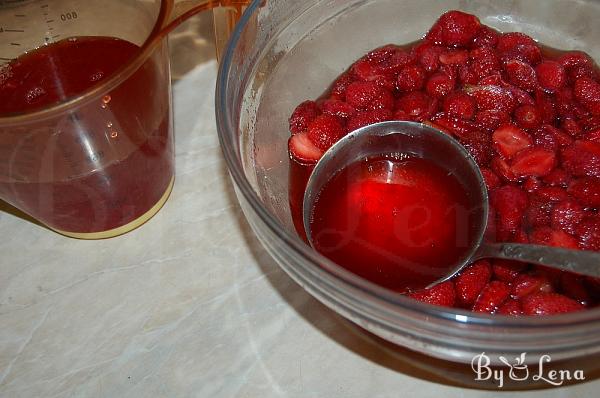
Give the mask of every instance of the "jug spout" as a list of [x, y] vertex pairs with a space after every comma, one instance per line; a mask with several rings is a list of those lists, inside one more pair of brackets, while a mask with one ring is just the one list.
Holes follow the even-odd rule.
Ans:
[[221, 59], [221, 53], [242, 14], [251, 0], [172, 0], [168, 2], [169, 9], [167, 10], [169, 17], [166, 24], [161, 31], [162, 36], [167, 34], [181, 23], [190, 17], [200, 12], [212, 9], [214, 22], [215, 44], [217, 59]]

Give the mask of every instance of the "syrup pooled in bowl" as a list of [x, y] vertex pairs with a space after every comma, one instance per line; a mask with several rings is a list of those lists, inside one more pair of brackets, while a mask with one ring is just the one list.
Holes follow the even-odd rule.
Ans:
[[392, 157], [380, 156], [354, 162], [337, 173], [324, 185], [315, 202], [310, 224], [311, 235], [315, 249], [332, 260], [358, 275], [387, 288], [397, 291], [420, 289], [445, 276], [451, 267], [466, 256], [476, 232], [472, 226], [477, 225], [477, 220], [472, 220], [470, 210], [473, 206], [465, 188], [457, 178], [431, 160], [412, 156]]

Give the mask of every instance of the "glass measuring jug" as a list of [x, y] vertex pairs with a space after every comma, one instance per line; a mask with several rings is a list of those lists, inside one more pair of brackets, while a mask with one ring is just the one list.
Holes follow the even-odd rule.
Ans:
[[[247, 1], [105, 0], [0, 0], [0, 87], [23, 85], [19, 98], [0, 90], [0, 98], [7, 106], [0, 114], [0, 198], [28, 214], [46, 226], [64, 235], [85, 239], [109, 238], [130, 231], [151, 218], [167, 200], [174, 183], [174, 161], [169, 61], [166, 34], [186, 18], [200, 11], [215, 8], [217, 46], [222, 45]], [[127, 53], [118, 55], [101, 50], [99, 44], [127, 44]], [[69, 80], [76, 75], [85, 82], [76, 89], [69, 88]], [[103, 66], [111, 57], [115, 57], [110, 74]], [[86, 52], [74, 52], [84, 44], [88, 45]], [[71, 66], [69, 72], [59, 67], [67, 63]], [[51, 90], [53, 99], [43, 101]]]

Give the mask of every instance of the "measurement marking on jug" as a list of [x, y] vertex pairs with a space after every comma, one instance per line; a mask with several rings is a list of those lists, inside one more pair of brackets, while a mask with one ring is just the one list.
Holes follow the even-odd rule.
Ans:
[[10, 43], [10, 45], [15, 46], [20, 46], [20, 44], [18, 43]]
[[22, 29], [5, 29], [2, 31], [7, 32], [24, 33], [24, 30]]

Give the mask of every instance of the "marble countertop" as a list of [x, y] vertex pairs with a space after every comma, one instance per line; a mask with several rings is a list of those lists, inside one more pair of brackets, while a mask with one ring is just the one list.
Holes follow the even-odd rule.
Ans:
[[[342, 397], [346, 398], [423, 397], [493, 397], [499, 393], [460, 388], [421, 368], [423, 358], [404, 350], [394, 351], [370, 338], [312, 298], [280, 270], [255, 239], [238, 206], [218, 144], [214, 115], [215, 61], [202, 64], [186, 74], [174, 86], [177, 176], [174, 191], [164, 208], [144, 226], [121, 237], [100, 241], [80, 241], [66, 238], [4, 212], [0, 216], [0, 397]], [[595, 395], [600, 385], [598, 380], [569, 387], [523, 393], [527, 397], [585, 397]]]

